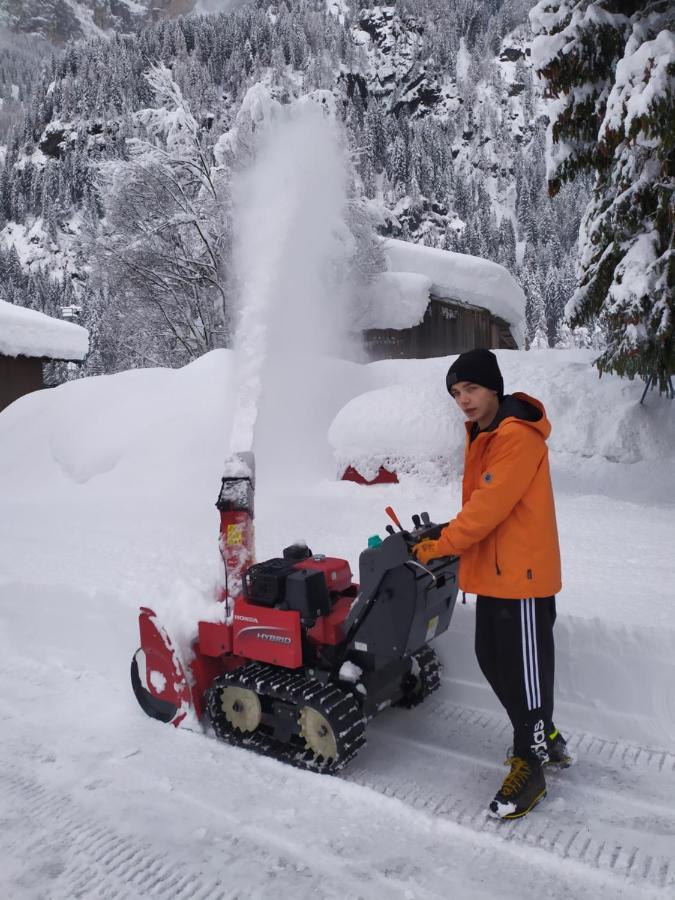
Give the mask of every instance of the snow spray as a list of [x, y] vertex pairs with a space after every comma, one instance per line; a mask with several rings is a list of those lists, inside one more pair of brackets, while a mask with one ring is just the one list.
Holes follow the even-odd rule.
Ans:
[[[243, 571], [254, 559], [253, 513], [254, 465], [272, 480], [281, 477], [286, 485], [307, 477], [317, 458], [312, 395], [322, 371], [321, 360], [337, 349], [346, 330], [342, 323], [345, 307], [341, 283], [354, 242], [344, 220], [347, 201], [347, 171], [337, 123], [329, 104], [312, 95], [284, 108], [272, 101], [268, 108], [273, 114], [258, 130], [259, 145], [252, 166], [233, 181], [235, 275], [240, 289], [235, 340], [237, 386], [230, 447], [218, 504], [221, 514], [221, 550], [227, 577], [225, 595], [235, 598], [241, 592]], [[239, 501], [244, 494], [249, 498], [245, 509]]]
[[341, 282], [352, 250], [352, 238], [344, 219], [347, 201], [347, 170], [337, 122], [325, 107], [306, 98], [289, 106], [278, 108], [276, 119], [267, 127], [254, 163], [233, 184], [236, 276], [240, 289], [235, 344], [238, 382], [230, 452], [255, 450], [257, 466], [268, 474], [283, 472], [285, 479], [302, 477], [312, 465], [312, 441], [316, 442], [311, 397], [316, 379], [321, 377], [321, 360], [337, 352], [346, 330], [344, 292]]

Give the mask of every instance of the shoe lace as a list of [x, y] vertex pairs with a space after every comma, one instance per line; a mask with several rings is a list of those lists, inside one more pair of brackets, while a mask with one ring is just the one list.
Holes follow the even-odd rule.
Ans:
[[506, 760], [506, 763], [511, 766], [511, 771], [506, 777], [502, 787], [501, 793], [505, 796], [509, 796], [521, 789], [526, 782], [532, 771], [527, 761], [519, 757], [512, 757]]

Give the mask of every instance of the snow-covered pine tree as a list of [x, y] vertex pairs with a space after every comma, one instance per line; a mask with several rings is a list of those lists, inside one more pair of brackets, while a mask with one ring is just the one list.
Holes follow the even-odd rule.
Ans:
[[523, 271], [522, 281], [526, 297], [526, 326], [528, 338], [528, 347], [535, 349], [542, 349], [549, 346], [546, 315], [546, 306], [538, 274], [535, 268], [529, 266]]
[[535, 67], [545, 81], [550, 107], [548, 178], [550, 195], [585, 171], [595, 172], [595, 186], [580, 229], [577, 288], [565, 310], [573, 327], [601, 317], [609, 341], [596, 362], [600, 371], [613, 371], [626, 376], [656, 377], [661, 391], [667, 390], [669, 376], [674, 371], [673, 324], [675, 308], [675, 6], [671, 0], [541, 0], [529, 15], [536, 35], [532, 51]]

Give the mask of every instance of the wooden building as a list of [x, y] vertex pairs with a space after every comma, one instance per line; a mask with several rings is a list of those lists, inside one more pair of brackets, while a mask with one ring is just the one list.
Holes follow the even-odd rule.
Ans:
[[364, 344], [370, 359], [405, 358], [428, 358], [457, 354], [474, 348], [501, 349], [517, 349], [517, 344], [511, 332], [509, 323], [485, 309], [431, 296], [422, 323], [403, 329], [369, 329], [364, 331]]
[[82, 362], [88, 350], [88, 331], [81, 326], [50, 317], [44, 314], [0, 300], [0, 412], [21, 396], [44, 387], [43, 374], [43, 363], [56, 360]]
[[522, 343], [526, 296], [507, 270], [495, 263], [478, 258], [389, 239], [384, 243], [388, 269], [374, 287], [372, 303], [363, 320], [363, 343], [370, 359], [404, 358], [424, 358], [453, 355], [478, 347], [497, 349], [517, 349]]

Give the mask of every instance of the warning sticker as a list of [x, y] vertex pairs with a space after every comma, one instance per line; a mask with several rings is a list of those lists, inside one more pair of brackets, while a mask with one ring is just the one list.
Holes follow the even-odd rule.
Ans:
[[243, 529], [242, 525], [232, 524], [227, 525], [226, 542], [229, 545], [237, 545], [242, 543], [243, 535]]
[[425, 640], [428, 642], [430, 640], [435, 636], [438, 628], [439, 621], [439, 617], [435, 615], [429, 622], [427, 627], [426, 636]]

